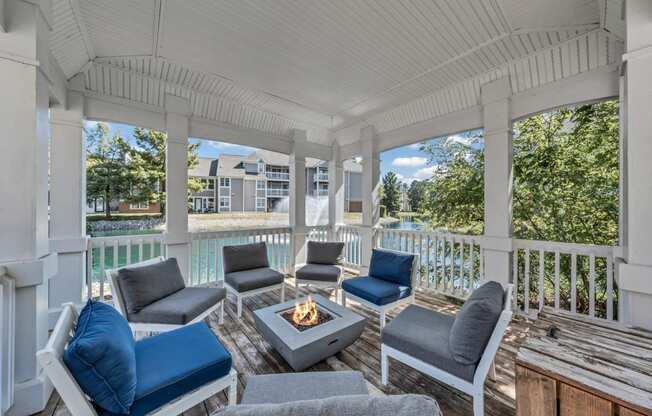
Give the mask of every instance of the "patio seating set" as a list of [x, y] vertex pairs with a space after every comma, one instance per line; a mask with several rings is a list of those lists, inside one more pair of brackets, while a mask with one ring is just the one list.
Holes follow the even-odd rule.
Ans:
[[[473, 396], [475, 415], [484, 415], [484, 383], [511, 316], [511, 286], [505, 289], [497, 282], [487, 282], [475, 290], [455, 318], [415, 305], [414, 291], [419, 265], [418, 255], [375, 248], [372, 253], [369, 275], [343, 279], [342, 254], [343, 244], [308, 241], [307, 262], [295, 268], [295, 293], [306, 286], [334, 288], [336, 303], [318, 294], [285, 302], [285, 276], [270, 267], [265, 242], [223, 248], [224, 287], [186, 287], [176, 259], [160, 257], [106, 273], [114, 296], [113, 306], [92, 300], [78, 313], [72, 304], [65, 305], [46, 347], [37, 353], [38, 360], [73, 415], [177, 415], [221, 391], [226, 391], [229, 406], [221, 411], [222, 415], [335, 414], [358, 415], [440, 415], [439, 405], [433, 399], [423, 395], [371, 396], [361, 372], [300, 372], [348, 347], [359, 338], [368, 320], [345, 306], [349, 299], [380, 313], [382, 384], [388, 383], [390, 357]], [[254, 319], [259, 332], [297, 372], [292, 374], [267, 374], [249, 378], [240, 404], [236, 405], [237, 375], [229, 352], [203, 320], [210, 314], [219, 310], [219, 324], [224, 321], [224, 303], [228, 295], [235, 297], [237, 317], [241, 319], [243, 298], [280, 289], [280, 303], [254, 311]], [[386, 325], [386, 311], [405, 304], [410, 304]]]

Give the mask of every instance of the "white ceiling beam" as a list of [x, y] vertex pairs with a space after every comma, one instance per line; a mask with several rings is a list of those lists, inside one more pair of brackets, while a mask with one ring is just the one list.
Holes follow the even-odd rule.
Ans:
[[83, 18], [79, 4], [79, 0], [68, 0], [74, 16], [77, 25], [83, 41], [89, 61], [93, 60], [97, 57], [94, 47], [90, 38], [89, 33]]
[[160, 43], [162, 39], [163, 35], [164, 23], [165, 19], [164, 17], [166, 6], [167, 0], [156, 0], [155, 7], [154, 24], [153, 31], [153, 35], [152, 56], [156, 58], [159, 56]]
[[5, 31], [6, 33], [6, 28], [5, 19], [4, 15], [5, 15], [4, 11], [5, 5], [4, 6], [5, 0], [0, 0], [0, 32], [4, 33]]

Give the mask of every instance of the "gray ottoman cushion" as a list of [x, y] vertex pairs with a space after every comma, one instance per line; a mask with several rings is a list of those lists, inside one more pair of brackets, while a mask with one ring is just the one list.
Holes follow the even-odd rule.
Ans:
[[225, 273], [225, 281], [238, 292], [244, 292], [274, 285], [282, 283], [285, 277], [280, 273], [268, 267], [260, 268], [229, 273]]
[[133, 314], [129, 314], [129, 321], [141, 323], [154, 323], [183, 325], [191, 321], [208, 309], [225, 298], [227, 291], [223, 288], [210, 288], [188, 287], [146, 306], [137, 313]]
[[466, 301], [458, 313], [452, 326], [449, 339], [451, 352], [455, 360], [461, 364], [469, 365], [478, 363], [490, 338], [495, 326], [498, 321], [503, 308], [504, 289], [500, 283], [493, 281], [489, 281], [476, 289]]
[[306, 280], [328, 282], [337, 282], [340, 274], [340, 270], [337, 266], [321, 264], [307, 264], [296, 271], [296, 278]]
[[246, 404], [283, 403], [293, 401], [319, 399], [343, 395], [368, 394], [366, 383], [361, 373], [356, 371], [346, 371], [342, 372], [313, 372], [278, 374], [258, 375], [249, 378], [243, 395], [241, 403]]
[[446, 315], [414, 305], [409, 305], [382, 330], [381, 339], [382, 343], [468, 381], [473, 381], [476, 365], [467, 365], [459, 363], [455, 360], [449, 347], [449, 334], [454, 321], [454, 317]]
[[266, 244], [263, 242], [258, 243], [230, 246], [223, 246], [223, 264], [225, 273], [235, 272], [245, 270], [269, 267]]
[[297, 401], [278, 404], [254, 405], [241, 405], [228, 407], [216, 414], [222, 416], [353, 416], [441, 416], [441, 412], [436, 401], [429, 397], [420, 395], [372, 396], [368, 395], [351, 395], [315, 400]]
[[344, 242], [324, 242], [308, 241], [307, 246], [307, 263], [331, 265], [342, 264], [343, 260], [343, 254]]
[[120, 292], [123, 297], [126, 309], [129, 314], [136, 313], [146, 306], [152, 303], [181, 290], [185, 287], [184, 281], [175, 258], [170, 258], [158, 263], [141, 266], [123, 268], [118, 270], [117, 281]]

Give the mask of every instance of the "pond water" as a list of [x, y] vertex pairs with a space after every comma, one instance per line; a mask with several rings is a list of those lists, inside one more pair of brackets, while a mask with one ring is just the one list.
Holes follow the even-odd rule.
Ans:
[[388, 229], [414, 230], [419, 231], [427, 230], [427, 225], [422, 222], [417, 220], [416, 217], [409, 216], [405, 216], [400, 218], [400, 220], [396, 222], [382, 224], [382, 227]]

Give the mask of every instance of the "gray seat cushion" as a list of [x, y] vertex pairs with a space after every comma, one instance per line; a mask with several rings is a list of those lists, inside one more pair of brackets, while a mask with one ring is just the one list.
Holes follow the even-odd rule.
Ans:
[[331, 265], [338, 265], [343, 263], [343, 254], [344, 242], [326, 242], [308, 241], [307, 246], [307, 263]]
[[224, 272], [227, 273], [260, 268], [269, 267], [266, 244], [264, 241], [259, 243], [229, 246], [223, 246], [223, 262]]
[[321, 264], [307, 264], [296, 271], [296, 278], [303, 280], [319, 281], [324, 282], [337, 282], [340, 274], [340, 270], [337, 266]]
[[340, 372], [313, 372], [278, 374], [258, 375], [249, 378], [242, 398], [241, 404], [253, 404], [282, 403], [300, 400], [322, 399], [329, 397], [359, 394], [357, 395], [368, 394], [368, 390], [363, 375], [356, 371], [344, 371]]
[[228, 407], [215, 414], [221, 416], [278, 416], [282, 415], [301, 416], [427, 416], [441, 416], [441, 412], [436, 401], [429, 397], [421, 395], [404, 395], [382, 396], [360, 395], [349, 395], [323, 399], [288, 402], [289, 403], [257, 405], [240, 405]]
[[185, 288], [185, 284], [177, 263], [176, 258], [170, 258], [161, 262], [144, 266], [128, 267], [119, 269], [117, 277], [118, 288], [123, 298], [128, 314], [137, 313], [146, 306], [166, 297]]
[[458, 313], [451, 329], [449, 342], [451, 351], [455, 360], [462, 364], [469, 365], [478, 363], [482, 355], [503, 310], [504, 290], [500, 282], [490, 281], [476, 289], [466, 301]]
[[382, 343], [468, 381], [472, 382], [477, 365], [467, 365], [459, 363], [454, 359], [449, 347], [449, 334], [454, 321], [454, 317], [443, 314], [414, 305], [410, 305], [405, 309], [382, 330], [381, 339]]
[[226, 290], [223, 288], [209, 288], [189, 287], [181, 290], [171, 295], [146, 306], [137, 313], [128, 315], [129, 322], [146, 323], [174, 324], [183, 325], [190, 322], [202, 313], [226, 297]]
[[262, 267], [255, 269], [226, 273], [225, 274], [225, 282], [229, 284], [234, 289], [239, 292], [244, 292], [257, 289], [279, 284], [283, 282], [284, 276], [277, 271], [268, 267]]

